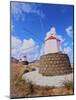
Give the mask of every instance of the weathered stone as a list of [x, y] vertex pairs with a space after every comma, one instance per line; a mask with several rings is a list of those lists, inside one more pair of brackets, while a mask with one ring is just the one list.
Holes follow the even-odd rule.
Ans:
[[59, 53], [51, 53], [53, 54], [49, 54], [41, 56], [40, 60], [39, 71], [41, 74], [51, 76], [58, 75], [62, 75], [72, 73], [72, 69], [70, 63], [69, 58], [67, 54]]

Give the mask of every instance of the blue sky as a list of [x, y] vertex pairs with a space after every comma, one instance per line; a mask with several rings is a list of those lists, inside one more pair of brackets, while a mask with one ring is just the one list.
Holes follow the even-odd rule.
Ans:
[[47, 4], [31, 3], [11, 2], [11, 29], [12, 45], [11, 50], [12, 48], [12, 56], [19, 58], [20, 57], [23, 55], [27, 55], [29, 61], [37, 59], [40, 55], [43, 55], [44, 40], [45, 36], [46, 38], [47, 32], [51, 30], [51, 28], [54, 28], [57, 34], [57, 35], [61, 41], [61, 50], [68, 54], [70, 59], [71, 63], [73, 62], [73, 6], [71, 5], [61, 5]]

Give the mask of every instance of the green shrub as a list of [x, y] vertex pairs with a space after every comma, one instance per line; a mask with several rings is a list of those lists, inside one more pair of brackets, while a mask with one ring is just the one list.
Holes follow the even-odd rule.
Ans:
[[68, 81], [63, 83], [65, 88], [69, 89], [67, 90], [73, 89], [74, 85], [72, 81]]

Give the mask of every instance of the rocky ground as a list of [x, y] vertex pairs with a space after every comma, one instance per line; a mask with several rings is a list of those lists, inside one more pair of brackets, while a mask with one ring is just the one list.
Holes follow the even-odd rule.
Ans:
[[[45, 86], [40, 86], [30, 83], [32, 82], [27, 82], [22, 79], [22, 76], [26, 69], [27, 68], [24, 68], [22, 64], [19, 64], [11, 63], [11, 73], [10, 71], [11, 75], [11, 82], [10, 80], [11, 86], [10, 84], [11, 88], [10, 86], [11, 99], [12, 98], [18, 97], [16, 98], [21, 97], [31, 97], [36, 96], [34, 97], [39, 96], [48, 96], [63, 95], [70, 95], [74, 94], [73, 91], [73, 82], [64, 83], [64, 86], [60, 87], [56, 87], [52, 86], [53, 87]], [[30, 70], [28, 71], [31, 71], [31, 67]]]
[[44, 76], [37, 71], [34, 71], [27, 73], [22, 76], [22, 77], [24, 80], [32, 82], [34, 84], [41, 86], [54, 86], [59, 87], [64, 86], [64, 82], [73, 81], [73, 73], [63, 75], [53, 76]]

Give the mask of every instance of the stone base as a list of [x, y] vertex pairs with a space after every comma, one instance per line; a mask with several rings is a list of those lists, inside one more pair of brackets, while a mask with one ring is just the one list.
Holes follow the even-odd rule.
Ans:
[[51, 53], [53, 54], [49, 54], [41, 56], [39, 64], [40, 64], [39, 69], [39, 73], [40, 73], [45, 76], [49, 76], [62, 75], [72, 73], [72, 69], [70, 63], [69, 58], [67, 54], [57, 53]]

